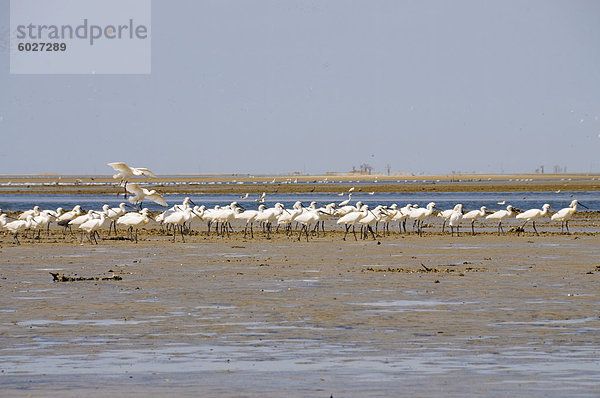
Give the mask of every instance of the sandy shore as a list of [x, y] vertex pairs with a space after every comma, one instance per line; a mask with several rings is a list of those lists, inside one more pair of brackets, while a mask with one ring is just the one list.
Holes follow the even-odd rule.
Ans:
[[[383, 236], [376, 240], [342, 241], [341, 231], [299, 242], [281, 233], [267, 241], [260, 232], [255, 240], [244, 240], [239, 233], [227, 239], [198, 233], [175, 243], [156, 232], [142, 234], [139, 244], [121, 240], [104, 240], [98, 246], [78, 245], [76, 238], [64, 240], [59, 233], [39, 244], [10, 245], [10, 237], [3, 237], [0, 251], [1, 383], [6, 396], [163, 396], [276, 397], [283, 396], [428, 396], [594, 396], [600, 379], [599, 235], [582, 233], [567, 235], [552, 233], [496, 236], [492, 232], [458, 238], [440, 234]], [[54, 283], [49, 271], [86, 277], [120, 275], [122, 280]], [[583, 221], [579, 227], [589, 230], [595, 221]]]

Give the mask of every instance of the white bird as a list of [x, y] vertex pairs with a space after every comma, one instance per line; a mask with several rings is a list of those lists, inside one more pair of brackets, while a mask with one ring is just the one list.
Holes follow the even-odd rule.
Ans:
[[487, 216], [486, 219], [494, 220], [498, 220], [499, 221], [498, 228], [498, 234], [499, 236], [501, 231], [504, 232], [502, 226], [502, 221], [506, 218], [512, 217], [515, 213], [513, 211], [513, 207], [509, 204], [506, 209], [507, 210], [500, 210], [493, 213]]
[[19, 231], [24, 230], [30, 229], [34, 223], [32, 215], [28, 215], [26, 220], [18, 220], [7, 223], [4, 226], [9, 232], [14, 233], [14, 243], [20, 246], [20, 242], [18, 239], [18, 235]]
[[114, 162], [106, 164], [111, 167], [118, 173], [112, 176], [116, 179], [119, 178], [123, 181], [128, 181], [128, 179], [134, 176], [138, 176], [157, 177], [149, 169], [145, 168], [136, 168], [128, 166], [126, 163], [122, 162]]
[[298, 238], [298, 242], [300, 239], [303, 231], [306, 231], [306, 237], [307, 243], [309, 238], [308, 233], [311, 223], [312, 224], [320, 222], [320, 218], [318, 212], [318, 210], [314, 209], [308, 209], [308, 208], [294, 219], [294, 220], [302, 225]]
[[569, 220], [577, 210], [577, 206], [580, 205], [586, 208], [588, 207], [581, 203], [577, 200], [573, 200], [569, 206], [560, 210], [550, 217], [552, 221], [561, 221], [561, 232], [564, 232], [564, 228], [566, 225], [567, 233], [570, 233], [568, 226], [568, 222]]
[[[247, 234], [248, 225], [250, 226], [251, 236], [252, 239], [253, 237], [253, 224], [259, 211], [257, 210], [246, 210], [242, 212], [238, 212], [235, 214], [235, 218], [241, 220], [245, 222], [244, 235], [244, 239], [246, 238]], [[260, 205], [263, 206], [264, 208], [264, 205]]]
[[463, 215], [463, 220], [471, 221], [472, 233], [474, 235], [475, 235], [474, 230], [474, 223], [477, 219], [485, 216], [487, 208], [485, 206], [481, 206], [480, 210], [474, 210], [470, 211]]
[[131, 239], [133, 242], [134, 238], [133, 229], [135, 229], [135, 242], [138, 243], [137, 236], [138, 229], [148, 224], [151, 220], [149, 216], [148, 217], [149, 211], [146, 207], [140, 212], [131, 212], [121, 217], [117, 220], [117, 224], [126, 226], [129, 230]]
[[393, 215], [392, 221], [397, 221], [399, 224], [399, 229], [401, 233], [403, 229], [406, 234], [406, 221], [408, 217], [413, 206], [412, 204], [407, 204], [407, 205], [398, 210], [394, 216]]
[[449, 219], [448, 225], [450, 226], [451, 230], [451, 236], [453, 236], [455, 226], [457, 229], [457, 234], [459, 237], [460, 231], [459, 232], [460, 224], [460, 223], [463, 217], [463, 214], [462, 209], [463, 205], [461, 204], [457, 204]]
[[130, 203], [137, 205], [141, 205], [146, 198], [162, 206], [167, 206], [167, 203], [161, 194], [160, 194], [155, 190], [150, 190], [141, 187], [135, 183], [130, 183], [126, 185], [126, 190], [135, 195], [129, 198]]
[[504, 200], [496, 203], [499, 205], [505, 205], [506, 203], [506, 201]]
[[362, 201], [357, 201], [355, 206], [347, 205], [340, 207], [335, 211], [335, 215], [341, 217], [349, 213], [356, 212], [360, 211], [363, 205]]
[[338, 207], [342, 207], [348, 205], [348, 204], [351, 200], [352, 193], [347, 194], [349, 195], [348, 199], [343, 201], [338, 204]]
[[[95, 219], [91, 219], [83, 223], [78, 227], [84, 232], [88, 232], [89, 236], [90, 243], [94, 243], [98, 244], [96, 239], [96, 235], [100, 236], [99, 235], [98, 230], [102, 228], [107, 224], [110, 219], [107, 217], [105, 213], [101, 213], [99, 218]], [[82, 235], [81, 243], [83, 243], [83, 233]]]
[[298, 216], [304, 212], [303, 204], [299, 201], [296, 201], [293, 206], [292, 210], [288, 210], [280, 214], [277, 220], [278, 228], [282, 225], [286, 225], [286, 233], [288, 236], [291, 232], [291, 226], [297, 216]]
[[40, 214], [40, 210], [39, 206], [35, 205], [33, 209], [25, 211], [19, 215], [18, 220], [26, 220], [29, 215], [33, 216], [34, 217], [38, 216]]
[[366, 239], [368, 236], [368, 232], [371, 232], [373, 238], [375, 241], [375, 234], [371, 226], [381, 220], [381, 215], [383, 211], [383, 205], [378, 205], [364, 217], [357, 222], [361, 225], [361, 230], [363, 233], [361, 238]]
[[357, 239], [355, 232], [355, 226], [362, 218], [366, 217], [369, 211], [368, 205], [363, 205], [360, 210], [361, 211], [356, 211], [348, 213], [343, 216], [337, 220], [337, 224], [344, 224], [346, 228], [345, 234], [342, 240], [345, 240], [350, 227], [352, 227], [353, 233], [356, 241]]
[[437, 216], [442, 218], [443, 220], [442, 233], [444, 232], [446, 223], [447, 223], [451, 216], [452, 216], [453, 212], [457, 211], [460, 206], [462, 209], [462, 204], [456, 204], [453, 209], [449, 209], [438, 212]]
[[114, 228], [115, 236], [117, 235], [116, 224], [116, 220], [127, 213], [127, 208], [126, 210], [127, 203], [120, 203], [119, 207], [109, 208], [105, 208], [104, 212], [110, 221], [109, 228], [109, 236], [111, 232], [111, 228], [115, 227]]
[[435, 207], [435, 202], [431, 202], [424, 208], [411, 208], [408, 218], [414, 219], [417, 225], [417, 231], [420, 237], [422, 235], [422, 224], [424, 220], [428, 217], [432, 215]]
[[184, 224], [192, 219], [194, 211], [192, 208], [185, 208], [184, 210], [173, 212], [166, 216], [163, 220], [164, 224], [173, 226], [173, 242], [175, 242], [175, 238], [177, 229], [180, 231], [183, 243], [185, 241], [183, 231]]
[[247, 193], [245, 194], [241, 196], [240, 195], [240, 199], [244, 200], [248, 198], [249, 197], [249, 193]]
[[340, 196], [340, 197], [345, 195], [345, 193], [343, 192], [340, 193], [336, 195], [339, 196]]
[[[8, 215], [6, 214], [0, 214], [0, 228], [3, 228], [7, 223], [7, 219]], [[1, 208], [0, 211], [1, 213]]]
[[260, 203], [264, 203], [265, 201], [266, 196], [266, 192], [263, 192], [258, 199], [255, 199], [256, 202]]
[[40, 239], [40, 235], [42, 230], [46, 227], [47, 233], [47, 237], [49, 237], [49, 230], [50, 224], [56, 217], [44, 211], [39, 214], [39, 215], [34, 217], [33, 220], [34, 222], [32, 226], [33, 229], [38, 231], [38, 239]]
[[367, 193], [370, 195], [374, 195], [376, 193], [374, 191], [372, 192]]
[[[535, 220], [539, 218], [547, 215], [550, 204], [544, 204], [541, 209], [531, 209], [517, 215], [515, 219], [521, 219], [526, 220], [522, 226], [523, 230], [528, 221], [532, 221], [533, 229], [539, 237], [539, 234], [535, 226]], [[519, 234], [520, 230], [518, 233]]]
[[355, 187], [351, 187], [348, 192], [353, 192], [355, 189]]
[[57, 224], [64, 227], [63, 234], [63, 236], [66, 232], [67, 227], [68, 228], [72, 231], [69, 222], [75, 218], [81, 215], [81, 206], [79, 205], [75, 205], [72, 210], [64, 213], [57, 218]]

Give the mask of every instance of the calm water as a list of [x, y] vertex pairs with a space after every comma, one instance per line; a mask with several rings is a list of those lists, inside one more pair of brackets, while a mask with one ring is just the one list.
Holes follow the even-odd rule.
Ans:
[[[509, 203], [520, 209], [539, 208], [545, 203], [550, 204], [553, 211], [568, 206], [573, 199], [577, 199], [594, 211], [600, 211], [600, 193], [593, 191], [563, 192], [559, 193], [549, 192], [467, 192], [445, 193], [376, 193], [372, 195], [365, 193], [357, 193], [352, 195], [352, 204], [359, 200], [372, 207], [379, 204], [390, 205], [395, 202], [402, 207], [408, 203], [417, 204], [423, 207], [433, 200], [439, 209], [451, 208], [457, 203], [462, 203], [465, 210], [477, 209], [484, 205], [490, 210], [505, 208]], [[0, 196], [0, 208], [12, 211], [21, 211], [29, 209], [38, 204], [42, 209], [55, 209], [59, 207], [70, 209], [77, 204], [81, 205], [84, 209], [99, 209], [105, 204], [116, 206], [123, 201], [123, 197], [115, 195], [54, 195], [6, 194]], [[277, 202], [281, 202], [289, 209], [297, 199], [307, 205], [313, 200], [323, 204], [334, 202], [338, 203], [348, 198], [347, 194], [341, 197], [332, 193], [280, 193], [282, 194], [267, 194], [265, 205], [270, 206]], [[251, 195], [245, 200], [241, 200], [239, 194], [192, 194], [191, 198], [197, 205], [205, 205], [210, 208], [216, 205], [226, 205], [235, 200], [247, 209], [256, 209], [259, 204], [254, 200], [260, 196], [256, 194]], [[187, 195], [179, 194], [166, 194], [165, 198], [170, 206], [182, 202]], [[152, 210], [159, 210], [163, 208], [151, 202], [147, 202], [143, 205]], [[506, 201], [506, 205], [497, 205], [502, 201]]]

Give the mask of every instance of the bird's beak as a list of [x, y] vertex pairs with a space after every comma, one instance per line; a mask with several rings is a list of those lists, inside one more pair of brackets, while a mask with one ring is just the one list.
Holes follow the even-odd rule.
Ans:
[[578, 204], [587, 209], [589, 209], [587, 206], [580, 202], [578, 202]]
[[246, 209], [242, 206], [238, 204], [238, 209], [239, 207], [242, 211], [246, 211]]
[[189, 202], [194, 206], [198, 206], [193, 202], [194, 201], [190, 199]]

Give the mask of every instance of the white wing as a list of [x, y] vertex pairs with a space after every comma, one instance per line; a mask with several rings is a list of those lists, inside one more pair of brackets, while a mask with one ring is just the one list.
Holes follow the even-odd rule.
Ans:
[[142, 175], [152, 177], [156, 177], [156, 175], [152, 173], [149, 169], [145, 168], [133, 168], [133, 174], [136, 175]]
[[150, 194], [145, 197], [147, 198], [162, 206], [168, 206], [167, 203], [163, 197], [163, 196], [158, 193], [154, 192], [151, 192]]

